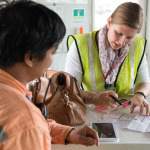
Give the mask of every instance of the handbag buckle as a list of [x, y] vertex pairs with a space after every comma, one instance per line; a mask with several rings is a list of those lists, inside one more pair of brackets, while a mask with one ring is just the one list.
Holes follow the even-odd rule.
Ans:
[[69, 100], [68, 91], [63, 90], [62, 92], [66, 98], [67, 100], [67, 104], [68, 106], [70, 101]]

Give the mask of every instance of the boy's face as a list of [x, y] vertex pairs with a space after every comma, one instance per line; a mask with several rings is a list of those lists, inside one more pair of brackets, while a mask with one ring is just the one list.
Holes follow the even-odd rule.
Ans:
[[33, 69], [34, 79], [42, 76], [45, 71], [51, 66], [53, 59], [52, 55], [55, 53], [58, 47], [59, 46], [54, 46], [47, 51], [45, 56], [43, 60], [40, 61], [36, 59], [34, 63]]

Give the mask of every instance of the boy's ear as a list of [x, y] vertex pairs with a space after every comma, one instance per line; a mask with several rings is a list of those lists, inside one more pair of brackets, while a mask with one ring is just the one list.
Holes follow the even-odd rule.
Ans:
[[25, 54], [24, 57], [24, 61], [28, 67], [32, 67], [33, 65], [33, 55], [29, 52]]

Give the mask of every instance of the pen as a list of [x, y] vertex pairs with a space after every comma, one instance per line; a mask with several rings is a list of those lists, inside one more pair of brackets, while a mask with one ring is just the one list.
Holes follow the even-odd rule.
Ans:
[[122, 105], [122, 104], [118, 99], [111, 95], [110, 95], [114, 101], [115, 100], [118, 104]]

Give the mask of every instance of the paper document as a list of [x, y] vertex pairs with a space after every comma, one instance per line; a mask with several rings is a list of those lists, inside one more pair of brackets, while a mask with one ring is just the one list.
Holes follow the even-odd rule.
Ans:
[[134, 114], [125, 113], [121, 112], [118, 110], [112, 112], [104, 115], [103, 118], [103, 119], [108, 120], [110, 120], [114, 122], [117, 127], [130, 129], [131, 130], [142, 132], [150, 132], [150, 116], [139, 115], [138, 112], [139, 112], [139, 108], [137, 107], [135, 110]]

